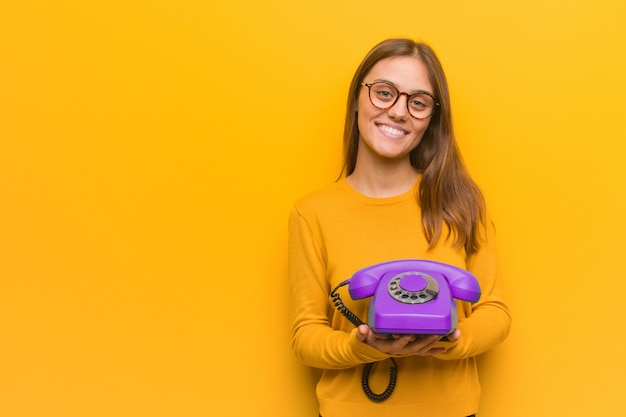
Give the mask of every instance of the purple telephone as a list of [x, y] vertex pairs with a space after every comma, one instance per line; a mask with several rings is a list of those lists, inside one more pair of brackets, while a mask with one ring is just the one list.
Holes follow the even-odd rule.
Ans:
[[[458, 319], [455, 298], [471, 302], [477, 302], [481, 295], [479, 283], [472, 273], [448, 264], [424, 260], [407, 259], [385, 262], [369, 266], [358, 271], [351, 278], [340, 283], [329, 293], [338, 311], [357, 327], [364, 323], [346, 307], [337, 291], [343, 286], [349, 284], [349, 293], [354, 300], [373, 296], [369, 306], [368, 324], [376, 333], [385, 334], [448, 335], [456, 328]], [[368, 363], [363, 366], [362, 389], [368, 398], [376, 402], [382, 402], [389, 398], [394, 391], [397, 381], [398, 368], [394, 358], [390, 356], [393, 365], [390, 369], [389, 384], [383, 393], [374, 393], [369, 385], [369, 376], [374, 363]]]
[[422, 334], [447, 335], [456, 328], [458, 319], [455, 298], [475, 303], [480, 298], [481, 292], [478, 281], [473, 274], [460, 268], [450, 265], [433, 261], [408, 259], [380, 263], [358, 270], [348, 282], [351, 298], [358, 299], [373, 296], [369, 306], [368, 324], [375, 331], [382, 334]]

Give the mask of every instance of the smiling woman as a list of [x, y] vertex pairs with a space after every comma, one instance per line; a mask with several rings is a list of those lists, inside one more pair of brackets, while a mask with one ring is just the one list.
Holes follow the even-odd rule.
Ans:
[[[296, 355], [308, 366], [324, 369], [316, 389], [323, 417], [373, 417], [381, 414], [403, 416], [422, 414], [437, 417], [470, 416], [478, 410], [480, 392], [475, 357], [498, 344], [508, 335], [511, 320], [508, 305], [503, 299], [493, 226], [487, 215], [482, 195], [462, 164], [453, 133], [447, 85], [440, 63], [430, 46], [407, 39], [390, 39], [379, 44], [366, 56], [354, 75], [349, 93], [344, 138], [344, 175], [335, 183], [298, 200], [291, 213], [289, 235], [289, 275], [292, 291], [292, 342]], [[365, 267], [382, 262], [410, 258], [434, 260], [468, 270], [477, 277], [483, 293], [477, 302], [458, 301], [458, 326], [445, 334], [431, 335], [380, 335], [357, 317], [368, 317], [368, 303], [362, 300], [347, 300], [334, 303], [338, 310], [329, 312], [329, 291], [345, 284], [345, 278]], [[380, 395], [371, 390], [384, 386], [388, 373], [382, 370], [370, 374], [373, 364], [388, 360], [392, 365], [388, 388]]]
[[[420, 93], [397, 93], [398, 87], [403, 91], [432, 91], [427, 69], [419, 59], [409, 56], [398, 56], [384, 59], [378, 62], [367, 75], [364, 85], [369, 87], [361, 89], [357, 104], [359, 139], [356, 166], [348, 180], [355, 188], [359, 188], [366, 194], [372, 196], [386, 196], [380, 194], [384, 190], [375, 190], [372, 183], [368, 181], [364, 173], [379, 169], [390, 174], [389, 169], [394, 170], [393, 176], [405, 177], [408, 181], [393, 182], [404, 189], [395, 187], [392, 193], [406, 192], [414, 184], [417, 173], [410, 163], [409, 156], [420, 142], [430, 122], [430, 114], [421, 115], [418, 119], [414, 114], [421, 113], [410, 108], [417, 108], [424, 112], [424, 105], [414, 96]], [[426, 111], [430, 113], [433, 107], [432, 98]], [[432, 97], [431, 92], [421, 96]], [[405, 172], [395, 172], [400, 169]]]

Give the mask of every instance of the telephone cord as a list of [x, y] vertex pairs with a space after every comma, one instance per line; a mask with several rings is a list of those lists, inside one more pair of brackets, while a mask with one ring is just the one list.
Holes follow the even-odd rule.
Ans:
[[[374, 362], [365, 364], [363, 369], [362, 378], [362, 388], [366, 396], [371, 400], [375, 402], [381, 402], [386, 400], [390, 397], [394, 390], [397, 382], [398, 365], [392, 356], [390, 358], [393, 364], [389, 370], [390, 372], [389, 383], [385, 391], [379, 394], [374, 393], [369, 386], [369, 377], [372, 369], [375, 364]], [[334, 305], [337, 310], [353, 324], [357, 327], [365, 323], [346, 307], [337, 291], [343, 286], [349, 284], [350, 280], [347, 280], [342, 282], [333, 289], [330, 294]]]

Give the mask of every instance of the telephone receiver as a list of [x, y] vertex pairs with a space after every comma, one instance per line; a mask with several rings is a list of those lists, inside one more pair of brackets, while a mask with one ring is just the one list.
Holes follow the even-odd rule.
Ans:
[[369, 266], [358, 271], [347, 281], [351, 298], [355, 300], [373, 296], [368, 313], [368, 324], [375, 332], [383, 334], [395, 334], [448, 335], [455, 329], [458, 323], [456, 299], [474, 303], [478, 301], [481, 295], [481, 289], [475, 276], [470, 272], [448, 264], [428, 260], [407, 259], [385, 262]]

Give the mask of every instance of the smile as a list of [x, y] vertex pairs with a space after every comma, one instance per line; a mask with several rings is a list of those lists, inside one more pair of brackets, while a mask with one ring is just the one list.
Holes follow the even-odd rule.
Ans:
[[384, 133], [389, 136], [396, 137], [400, 137], [405, 136], [408, 132], [404, 130], [400, 129], [394, 128], [390, 126], [382, 124], [377, 124], [378, 128]]

